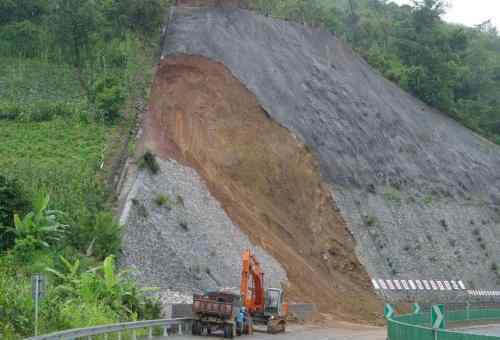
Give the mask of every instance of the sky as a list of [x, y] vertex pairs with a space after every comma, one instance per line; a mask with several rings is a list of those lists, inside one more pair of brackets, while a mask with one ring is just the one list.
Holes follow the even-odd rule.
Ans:
[[[500, 29], [500, 0], [445, 0], [448, 4], [447, 12], [443, 19], [449, 22], [463, 24], [469, 26], [474, 26], [487, 20], [491, 19], [495, 26]], [[391, 0], [394, 2], [401, 4], [407, 4], [412, 2], [409, 0]]]

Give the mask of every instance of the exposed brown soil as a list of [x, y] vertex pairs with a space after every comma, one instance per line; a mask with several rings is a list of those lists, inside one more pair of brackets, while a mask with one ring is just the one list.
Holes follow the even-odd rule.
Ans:
[[368, 276], [354, 253], [355, 244], [326, 186], [322, 181], [316, 162], [309, 150], [286, 129], [271, 120], [259, 104], [255, 96], [236, 79], [225, 66], [203, 57], [189, 56], [178, 56], [164, 59], [159, 66], [150, 98], [150, 113], [145, 117], [143, 148], [151, 150], [162, 158], [173, 158], [182, 163], [194, 167], [205, 180], [212, 194], [220, 201], [230, 218], [248, 235], [252, 242], [263, 247], [279, 261], [287, 271], [290, 283], [287, 289], [288, 299], [293, 302], [315, 302], [321, 311], [331, 313], [344, 320], [373, 321], [379, 318], [382, 309], [381, 304], [372, 291]]

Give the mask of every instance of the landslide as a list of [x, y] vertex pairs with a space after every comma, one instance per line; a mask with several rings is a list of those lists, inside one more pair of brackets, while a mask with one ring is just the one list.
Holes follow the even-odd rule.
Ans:
[[334, 313], [340, 318], [352, 320], [374, 320], [380, 309], [380, 303], [372, 292], [367, 274], [355, 255], [355, 242], [336, 206], [330, 190], [322, 180], [318, 166], [309, 149], [291, 133], [271, 119], [259, 104], [255, 96], [222, 64], [199, 56], [178, 55], [164, 58], [159, 66], [150, 97], [150, 111], [145, 118], [143, 148], [151, 150], [162, 159], [172, 159], [194, 168], [206, 182], [212, 195], [216, 197], [234, 223], [245, 232], [253, 243], [262, 247], [282, 264], [287, 272], [289, 282], [287, 293], [291, 301], [317, 303], [321, 311]]
[[[356, 253], [370, 275], [375, 278], [412, 279], [463, 280], [469, 288], [492, 290], [500, 283], [500, 190], [500, 148], [478, 136], [444, 114], [427, 106], [381, 76], [351, 49], [329, 32], [316, 28], [260, 16], [245, 10], [212, 8], [176, 8], [165, 34], [162, 55], [166, 58], [181, 54], [198, 55], [220, 62], [247, 88], [256, 95], [258, 101], [273, 120], [290, 131], [311, 150], [318, 162], [320, 172], [356, 241]], [[408, 299], [400, 291], [389, 291], [387, 297], [395, 300]], [[459, 298], [450, 292], [439, 297], [443, 299]], [[432, 297], [430, 292], [419, 292], [419, 298]]]

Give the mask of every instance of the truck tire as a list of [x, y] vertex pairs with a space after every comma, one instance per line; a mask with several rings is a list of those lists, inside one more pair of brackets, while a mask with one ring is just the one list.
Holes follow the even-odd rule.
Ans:
[[234, 329], [232, 324], [225, 324], [224, 327], [224, 338], [234, 339]]
[[194, 320], [192, 324], [192, 335], [201, 335], [201, 331], [200, 322], [198, 320]]

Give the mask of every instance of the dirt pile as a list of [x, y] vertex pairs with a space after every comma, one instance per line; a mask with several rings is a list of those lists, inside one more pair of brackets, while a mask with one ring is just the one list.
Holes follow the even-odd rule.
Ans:
[[336, 207], [329, 190], [321, 179], [318, 166], [309, 150], [287, 130], [271, 120], [252, 94], [221, 64], [202, 57], [188, 56], [165, 58], [159, 66], [151, 95], [150, 112], [145, 121], [145, 148], [150, 149], [163, 159], [171, 158], [196, 169], [229, 216], [249, 237], [252, 243], [260, 246], [280, 262], [287, 272], [289, 283], [288, 292], [291, 300], [318, 303], [323, 311], [335, 312], [348, 318], [372, 319], [381, 308], [371, 291], [368, 276], [354, 254], [354, 241]]

